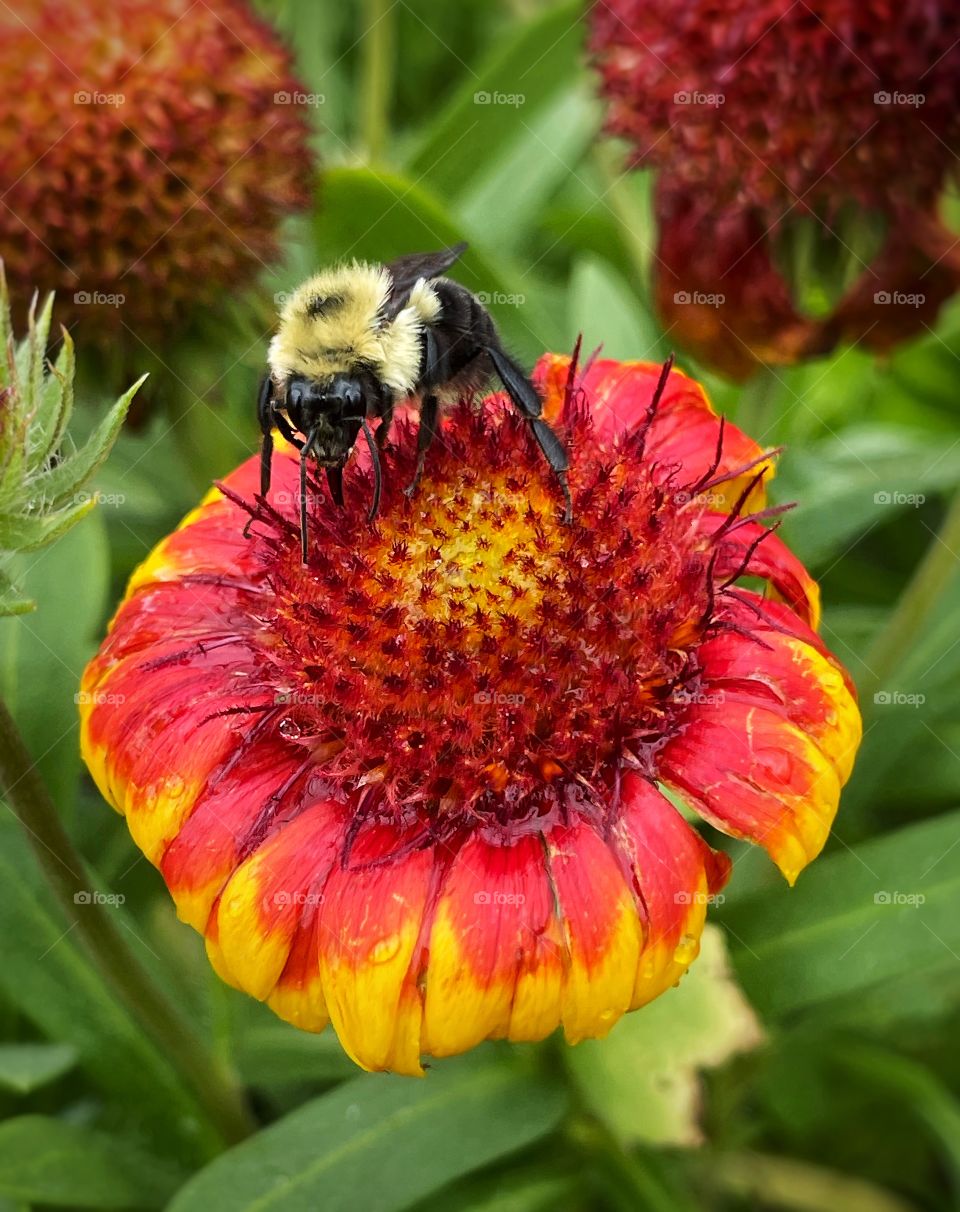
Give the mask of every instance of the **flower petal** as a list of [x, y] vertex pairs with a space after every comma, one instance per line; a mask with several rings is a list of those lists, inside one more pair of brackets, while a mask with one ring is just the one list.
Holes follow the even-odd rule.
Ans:
[[694, 697], [678, 735], [667, 744], [661, 756], [660, 774], [717, 828], [764, 845], [790, 883], [823, 848], [838, 806], [840, 788], [849, 776], [861, 732], [860, 715], [843, 670], [817, 644], [764, 623], [741, 606], [738, 626], [749, 627], [756, 639], [739, 631], [724, 631], [701, 647], [702, 693]]
[[[730, 508], [755, 476], [763, 469], [767, 480], [773, 475], [773, 462], [756, 443], [731, 423], [724, 424], [722, 449], [716, 469], [712, 471], [721, 434], [720, 421], [700, 384], [675, 367], [670, 373], [656, 412], [649, 424], [645, 448], [646, 457], [676, 470], [675, 484], [683, 488], [705, 479], [721, 481], [711, 485], [711, 492]], [[599, 437], [608, 441], [635, 431], [646, 424], [663, 366], [649, 362], [623, 362], [595, 357], [577, 374], [575, 390], [583, 393]], [[534, 377], [544, 396], [544, 414], [554, 420], [561, 415], [565, 403], [571, 358], [550, 353], [539, 360]], [[750, 507], [755, 510], [763, 506], [762, 482], [751, 494]]]
[[323, 990], [328, 1012], [345, 1051], [363, 1068], [417, 1075], [423, 1074], [420, 1062], [423, 1006], [420, 990], [421, 970], [427, 962], [421, 927], [433, 893], [434, 847], [415, 843], [391, 826], [375, 825], [359, 833], [346, 862], [333, 867], [320, 909], [318, 941]]
[[[298, 929], [305, 920], [308, 927], [317, 915], [329, 874], [340, 852], [346, 828], [343, 810], [328, 802], [313, 804], [273, 832], [237, 867], [219, 898], [215, 909], [220, 957], [238, 987], [262, 1001], [271, 996], [285, 970]], [[314, 1004], [305, 1014], [315, 1020], [322, 998], [316, 986], [319, 979], [317, 957], [314, 953], [313, 972], [300, 972]], [[288, 981], [284, 1004], [294, 1014]]]
[[644, 930], [644, 940], [630, 1004], [631, 1010], [645, 1004], [676, 983], [697, 956], [708, 905], [727, 879], [730, 868], [728, 856], [713, 850], [649, 781], [631, 771], [624, 777], [621, 789], [622, 812], [612, 834], [633, 883]]
[[464, 843], [447, 871], [432, 927], [424, 1013], [424, 1051], [436, 1056], [453, 1055], [491, 1037], [530, 1041], [544, 1038], [559, 1025], [565, 947], [547, 874], [543, 840], [539, 834], [522, 836], [511, 844], [498, 844], [475, 835]]
[[611, 849], [588, 821], [580, 820], [573, 824], [556, 826], [546, 836], [549, 875], [557, 903], [567, 949], [566, 967], [561, 998], [561, 1020], [568, 1043], [605, 1035], [630, 1006], [643, 937], [632, 892]]

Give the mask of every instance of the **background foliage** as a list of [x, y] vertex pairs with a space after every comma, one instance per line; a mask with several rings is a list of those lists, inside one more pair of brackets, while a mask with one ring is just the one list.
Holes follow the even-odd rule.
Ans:
[[[867, 737], [826, 855], [788, 892], [764, 856], [730, 844], [737, 865], [703, 957], [679, 989], [619, 1025], [605, 1043], [513, 1049], [492, 1045], [437, 1067], [425, 1082], [357, 1074], [332, 1035], [303, 1036], [212, 976], [195, 934], [177, 923], [160, 881], [80, 771], [74, 701], [80, 674], [133, 567], [210, 484], [255, 449], [254, 394], [274, 313], [273, 300], [315, 266], [347, 254], [374, 259], [469, 239], [460, 278], [487, 297], [508, 343], [522, 359], [571, 347], [578, 333], [611, 356], [662, 359], [673, 345], [649, 309], [650, 179], [622, 171], [622, 150], [598, 138], [600, 111], [583, 58], [581, 4], [530, 0], [317, 4], [310, 0], [264, 0], [261, 7], [294, 48], [300, 77], [323, 101], [309, 108], [322, 167], [312, 214], [287, 226], [284, 263], [266, 270], [257, 286], [142, 354], [155, 406], [125, 431], [98, 479], [102, 506], [44, 553], [22, 558], [20, 587], [40, 604], [36, 614], [0, 623], [0, 683], [75, 841], [117, 899], [115, 917], [166, 992], [188, 1009], [210, 1051], [247, 1087], [261, 1130], [229, 1151], [167, 1058], [103, 986], [66, 915], [51, 904], [11, 814], [0, 815], [0, 1116], [0, 1208], [342, 1209], [501, 1212], [591, 1209], [781, 1208], [883, 1212], [960, 1207], [960, 717], [958, 713], [960, 577], [949, 576], [905, 651], [876, 646], [902, 589], [935, 538], [960, 470], [957, 400], [960, 306], [947, 306], [934, 329], [880, 361], [855, 349], [770, 375], [762, 388], [735, 389], [680, 352], [680, 364], [706, 382], [716, 404], [766, 444], [786, 446], [774, 498], [801, 502], [785, 522], [785, 537], [824, 585], [824, 635], [862, 684]], [[73, 331], [81, 355], [80, 430], [93, 428], [117, 393], [94, 358], [83, 359], [83, 323]]]

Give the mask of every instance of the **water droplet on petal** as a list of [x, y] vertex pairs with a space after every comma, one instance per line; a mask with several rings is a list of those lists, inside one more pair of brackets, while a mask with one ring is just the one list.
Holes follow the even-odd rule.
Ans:
[[300, 738], [301, 734], [301, 729], [298, 723], [290, 717], [285, 717], [279, 722], [278, 729], [280, 735], [287, 739], [296, 740]]
[[685, 965], [691, 963], [698, 953], [699, 943], [698, 937], [689, 933], [682, 935], [675, 949], [673, 958], [675, 963]]

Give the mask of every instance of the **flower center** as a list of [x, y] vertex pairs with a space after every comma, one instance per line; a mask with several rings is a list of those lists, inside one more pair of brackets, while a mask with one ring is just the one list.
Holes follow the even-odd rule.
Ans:
[[331, 777], [378, 789], [378, 803], [521, 817], [543, 811], [560, 796], [610, 783], [623, 763], [648, 769], [653, 747], [668, 734], [675, 706], [697, 673], [692, 654], [709, 612], [709, 549], [694, 536], [689, 503], [641, 458], [636, 441], [601, 448], [585, 418], [572, 425], [574, 522], [564, 525], [557, 484], [521, 421], [499, 407], [481, 413], [462, 405], [452, 411], [428, 456], [426, 473], [412, 498], [401, 491], [413, 475], [414, 424], [400, 421], [383, 458], [384, 502], [375, 527], [365, 524], [370, 474], [353, 462], [346, 478], [347, 510], [337, 511], [315, 483], [312, 490], [310, 566], [300, 566], [298, 535], [284, 535], [270, 575], [276, 592], [277, 686], [284, 713], [280, 729], [323, 759]]

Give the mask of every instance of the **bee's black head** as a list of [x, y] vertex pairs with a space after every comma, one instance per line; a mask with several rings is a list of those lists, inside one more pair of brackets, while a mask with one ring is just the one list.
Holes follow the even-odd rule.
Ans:
[[304, 376], [292, 376], [287, 383], [285, 408], [292, 425], [305, 436], [313, 435], [310, 451], [320, 466], [340, 466], [345, 462], [355, 442], [366, 413], [366, 402], [363, 390], [355, 378], [339, 376], [322, 383]]

